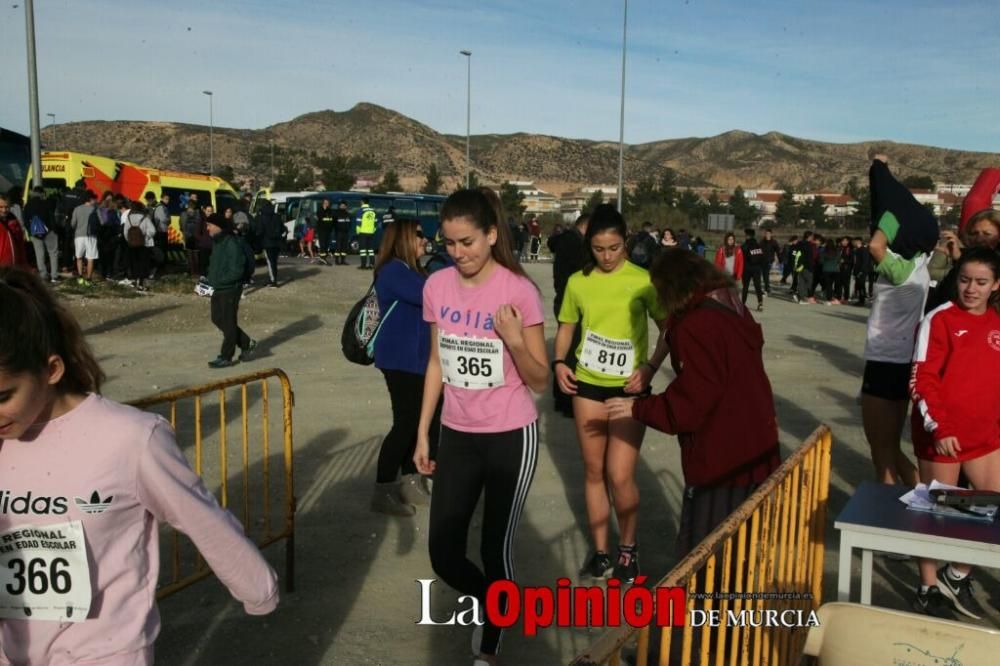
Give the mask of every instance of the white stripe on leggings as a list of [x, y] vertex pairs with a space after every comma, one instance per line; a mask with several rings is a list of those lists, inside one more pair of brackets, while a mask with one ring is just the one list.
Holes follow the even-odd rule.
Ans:
[[[514, 580], [514, 567], [512, 554], [517, 526], [532, 482], [537, 456], [537, 420], [522, 428], [522, 455], [519, 473], [509, 516], [504, 540], [503, 553], [506, 578], [510, 580]], [[496, 653], [499, 656], [504, 632], [501, 628], [498, 638]]]

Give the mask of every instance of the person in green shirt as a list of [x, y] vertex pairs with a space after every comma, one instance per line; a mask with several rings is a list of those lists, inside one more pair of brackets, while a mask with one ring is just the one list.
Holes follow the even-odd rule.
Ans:
[[[233, 235], [231, 220], [217, 213], [211, 215], [207, 222], [207, 229], [213, 243], [213, 248], [208, 269], [208, 283], [213, 289], [211, 297], [211, 321], [224, 335], [219, 357], [207, 363], [212, 369], [224, 368], [249, 359], [257, 344], [238, 324], [238, 311], [243, 292], [243, 279], [246, 268], [246, 256], [239, 240]], [[233, 359], [237, 346], [242, 350], [237, 360]]]
[[[667, 319], [646, 270], [627, 261], [625, 221], [613, 206], [604, 204], [594, 209], [584, 238], [590, 252], [584, 268], [569, 278], [558, 318], [560, 323], [555, 342], [554, 372], [562, 392], [573, 396], [574, 417], [585, 467], [585, 499], [595, 550], [580, 572], [600, 579], [613, 567], [608, 552], [610, 508], [609, 491], [613, 499], [620, 532], [620, 541], [612, 575], [624, 582], [632, 582], [639, 573], [636, 545], [639, 493], [634, 474], [645, 427], [634, 420], [610, 420], [604, 400], [647, 392], [651, 379], [669, 352], [662, 334], [651, 357], [647, 358], [649, 317], [663, 330]], [[565, 363], [577, 326], [582, 327], [575, 371]]]

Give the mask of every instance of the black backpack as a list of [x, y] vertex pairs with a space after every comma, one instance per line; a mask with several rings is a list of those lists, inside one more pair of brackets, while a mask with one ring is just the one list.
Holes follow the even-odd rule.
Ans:
[[95, 238], [99, 235], [101, 226], [101, 220], [96, 206], [88, 216], [87, 229], [87, 235], [90, 237]]
[[657, 244], [655, 239], [647, 232], [641, 232], [636, 238], [629, 252], [629, 260], [640, 267], [648, 269], [652, 262], [657, 249]]
[[371, 365], [374, 361], [374, 347], [377, 336], [383, 324], [396, 305], [395, 301], [384, 314], [380, 311], [374, 281], [366, 294], [353, 306], [346, 319], [341, 338], [342, 350], [346, 359], [351, 362], [361, 365]]

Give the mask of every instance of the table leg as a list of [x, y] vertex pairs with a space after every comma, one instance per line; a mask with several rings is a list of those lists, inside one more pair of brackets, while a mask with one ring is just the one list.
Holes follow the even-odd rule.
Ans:
[[871, 549], [862, 549], [862, 556], [861, 581], [860, 600], [861, 604], [867, 605], [871, 605], [872, 578], [873, 566], [873, 554]]
[[842, 530], [840, 537], [839, 565], [838, 576], [838, 601], [846, 602], [850, 602], [852, 551], [852, 545], [849, 539]]

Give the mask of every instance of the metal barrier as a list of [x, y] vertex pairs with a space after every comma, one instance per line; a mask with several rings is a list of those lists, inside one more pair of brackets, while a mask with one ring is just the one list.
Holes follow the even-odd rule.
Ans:
[[[227, 390], [238, 386], [242, 471], [238, 514], [246, 534], [261, 548], [285, 539], [285, 588], [288, 593], [294, 591], [294, 522], [296, 506], [293, 481], [293, 446], [292, 411], [294, 397], [287, 374], [279, 369], [270, 369], [197, 386], [152, 395], [127, 403], [138, 408], [159, 413], [167, 419], [177, 434], [179, 446], [183, 449], [193, 440], [193, 469], [212, 488], [218, 478], [217, 499], [222, 507], [231, 509], [230, 495]], [[173, 529], [170, 541], [170, 578], [158, 588], [157, 598], [161, 599], [209, 576], [212, 572], [194, 549], [187, 558], [182, 555], [182, 541], [180, 533]], [[280, 381], [282, 404], [281, 429], [282, 436], [283, 497], [273, 497], [271, 489], [271, 450], [270, 377]], [[272, 502], [279, 501], [283, 519], [279, 530], [271, 530]], [[205, 439], [218, 439], [217, 457], [205, 459]], [[263, 506], [263, 516], [251, 519], [251, 483], [255, 483], [254, 503]], [[216, 433], [205, 433], [216, 423], [214, 419], [203, 420], [203, 414], [214, 407], [218, 412]], [[261, 467], [261, 477], [252, 479], [250, 472], [251, 458]], [[250, 398], [260, 402], [259, 410], [250, 407]], [[253, 411], [259, 411], [260, 419], [250, 420]], [[251, 440], [260, 443], [260, 448], [251, 447]], [[253, 392], [251, 386], [258, 386], [260, 390]]]
[[[826, 510], [829, 483], [831, 432], [822, 425], [735, 511], [657, 583], [657, 587], [686, 587], [687, 597], [683, 628], [660, 628], [660, 644], [655, 663], [664, 666], [671, 664], [696, 664], [724, 666], [768, 664], [773, 666], [799, 664], [808, 627], [727, 627], [727, 613], [732, 610], [740, 618], [742, 611], [801, 611], [804, 618], [821, 605]], [[620, 665], [622, 648], [635, 636], [637, 643], [635, 664], [645, 666], [649, 663], [651, 627], [635, 628], [627, 625], [604, 632], [587, 651], [573, 659], [572, 666]], [[692, 627], [689, 621], [693, 611], [719, 611], [719, 626]], [[670, 646], [679, 633], [680, 645]]]

